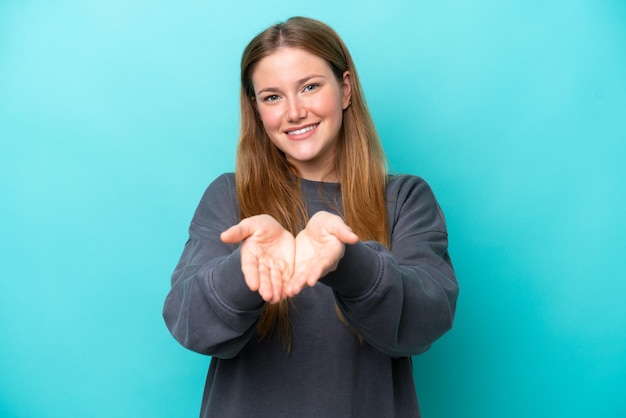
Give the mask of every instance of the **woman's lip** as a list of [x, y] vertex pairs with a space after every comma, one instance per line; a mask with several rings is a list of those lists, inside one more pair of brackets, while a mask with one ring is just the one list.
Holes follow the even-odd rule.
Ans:
[[319, 123], [315, 123], [315, 124], [306, 125], [301, 127], [296, 128], [285, 131], [286, 134], [290, 136], [298, 136], [306, 134], [311, 132], [315, 130], [319, 125]]

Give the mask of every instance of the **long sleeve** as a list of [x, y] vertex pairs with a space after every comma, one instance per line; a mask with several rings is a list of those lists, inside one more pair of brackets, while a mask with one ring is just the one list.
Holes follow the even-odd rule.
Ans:
[[[212, 356], [203, 397], [202, 416], [251, 416], [266, 417], [299, 415], [304, 417], [337, 416], [419, 417], [410, 357], [425, 350], [452, 325], [458, 289], [447, 251], [447, 234], [443, 217], [429, 187], [420, 179], [412, 176], [390, 177], [387, 196], [391, 242], [390, 250], [372, 241], [345, 246], [345, 253], [336, 270], [322, 278], [320, 284], [303, 290], [290, 301], [289, 312], [292, 334], [290, 351], [286, 351], [281, 339], [275, 334], [263, 339], [257, 337], [255, 329], [265, 305], [261, 297], [247, 288], [241, 269], [238, 245], [223, 244], [219, 238], [221, 232], [240, 221], [233, 174], [219, 177], [208, 187], [191, 222], [188, 241], [172, 276], [172, 287], [166, 299], [163, 314], [170, 332], [184, 347]], [[341, 185], [301, 180], [302, 192], [310, 214], [323, 210], [341, 214]], [[347, 327], [336, 313], [337, 306], [352, 327]], [[353, 334], [354, 329], [366, 340], [363, 344]]]
[[345, 254], [337, 269], [321, 280], [333, 289], [337, 303], [346, 319], [367, 342], [379, 350], [393, 357], [416, 355], [426, 350], [452, 326], [458, 293], [458, 286], [448, 253], [447, 231], [443, 215], [430, 188], [422, 179], [412, 176], [395, 177], [388, 186], [388, 206], [391, 230], [391, 250], [375, 242], [363, 242], [346, 246]]
[[221, 175], [207, 189], [195, 213], [189, 229], [189, 238], [171, 278], [172, 287], [165, 300], [163, 314], [167, 326], [174, 338], [187, 348], [200, 353], [222, 358], [233, 358], [253, 335], [255, 325], [263, 309], [263, 301], [258, 293], [250, 291], [247, 287], [242, 273], [238, 246], [223, 243], [219, 237], [220, 233], [238, 222], [238, 208], [232, 175]]

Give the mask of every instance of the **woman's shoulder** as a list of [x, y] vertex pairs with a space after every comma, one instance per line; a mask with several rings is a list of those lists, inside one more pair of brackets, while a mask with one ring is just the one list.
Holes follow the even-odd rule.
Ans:
[[235, 178], [234, 173], [224, 173], [215, 178], [206, 188], [202, 196], [195, 214], [196, 221], [201, 223], [212, 217], [216, 213], [221, 213], [238, 212], [238, 202], [236, 193]]
[[387, 186], [388, 196], [391, 192], [392, 195], [417, 188], [421, 188], [430, 190], [430, 185], [421, 177], [416, 175], [408, 174], [388, 174]]
[[225, 172], [227, 173], [223, 173], [214, 179], [211, 183], [211, 185], [215, 184], [219, 185], [223, 185], [229, 187], [234, 187], [235, 185], [235, 173], [233, 172]]
[[387, 186], [387, 199], [390, 204], [395, 205], [396, 212], [407, 206], [413, 206], [438, 212], [443, 216], [435, 195], [431, 187], [424, 178], [416, 175], [406, 174], [401, 174], [397, 175], [389, 175]]
[[205, 191], [204, 196], [211, 195], [218, 193], [231, 193], [236, 190], [235, 181], [235, 173], [228, 172], [220, 175], [210, 182]]

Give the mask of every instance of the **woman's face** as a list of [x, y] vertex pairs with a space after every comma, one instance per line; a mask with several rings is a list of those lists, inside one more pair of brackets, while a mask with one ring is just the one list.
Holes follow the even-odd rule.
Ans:
[[[338, 134], [342, 124], [343, 110], [349, 106], [351, 93], [349, 71], [343, 74], [342, 80], [338, 80], [325, 60], [302, 49], [290, 47], [281, 47], [258, 62], [252, 74], [252, 81], [255, 93], [254, 102], [266, 131], [273, 144], [285, 153], [287, 160], [295, 166], [303, 178], [318, 181], [334, 167]], [[324, 180], [336, 180], [335, 173], [331, 171], [332, 177]]]

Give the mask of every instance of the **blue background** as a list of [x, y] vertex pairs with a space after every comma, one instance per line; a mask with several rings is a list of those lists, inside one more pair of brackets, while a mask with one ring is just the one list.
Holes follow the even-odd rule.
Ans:
[[183, 349], [168, 334], [161, 318], [161, 306], [169, 287], [169, 276], [187, 238], [187, 225], [206, 185], [219, 174], [233, 169], [238, 125], [238, 63], [245, 43], [266, 26], [296, 13], [322, 19], [339, 31], [354, 55], [371, 108], [394, 171], [419, 174], [430, 182], [448, 218], [452, 255], [462, 288], [455, 327], [427, 353], [415, 359], [415, 375], [424, 417], [626, 417], [626, 261], [623, 237], [626, 232], [626, 2], [619, 0], [334, 1], [298, 2], [279, 0], [259, 2], [159, 1], [1, 0], [0, 9], [0, 417], [197, 417], [208, 359]]

